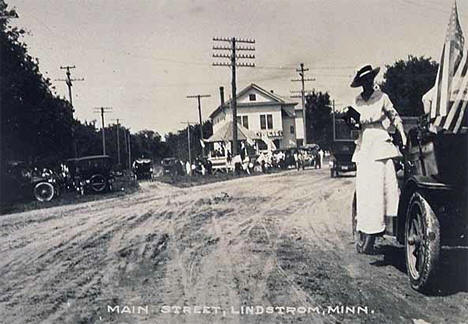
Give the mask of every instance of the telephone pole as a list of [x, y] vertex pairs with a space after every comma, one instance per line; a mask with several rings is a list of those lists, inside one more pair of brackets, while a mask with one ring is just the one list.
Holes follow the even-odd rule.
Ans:
[[190, 130], [190, 128], [191, 124], [195, 124], [193, 123], [188, 121], [186, 122], [181, 122], [182, 124], [186, 124], [187, 126], [187, 134], [188, 152], [188, 160], [190, 164], [191, 165], [192, 165], [191, 148]]
[[[72, 118], [75, 111], [72, 100], [72, 82], [75, 81], [84, 81], [84, 79], [83, 78], [75, 79], [71, 77], [71, 74], [70, 69], [74, 69], [75, 68], [74, 64], [73, 66], [60, 66], [60, 69], [65, 69], [66, 71], [66, 79], [56, 79], [56, 81], [65, 81], [68, 87], [69, 96], [69, 100], [72, 110]], [[75, 138], [75, 130], [73, 125], [73, 123], [71, 127], [72, 143], [74, 153], [74, 157], [77, 158], [78, 156], [76, 139]]]
[[302, 87], [301, 88], [302, 111], [303, 117], [303, 128], [304, 136], [303, 145], [307, 145], [307, 124], [306, 117], [305, 96], [305, 82], [314, 81], [315, 81], [315, 79], [309, 78], [305, 78], [305, 72], [310, 70], [309, 69], [304, 67], [304, 63], [300, 63], [300, 68], [295, 70], [299, 73], [300, 79], [294, 79], [290, 81], [295, 82], [301, 82]]
[[105, 132], [105, 124], [104, 115], [112, 110], [112, 108], [110, 107], [97, 107], [96, 109], [95, 107], [95, 112], [101, 114], [102, 130], [102, 147], [103, 155], [106, 155], [106, 151]]
[[231, 81], [232, 95], [231, 104], [233, 120], [233, 139], [232, 154], [233, 156], [237, 155], [237, 145], [238, 141], [237, 126], [237, 110], [236, 87], [236, 67], [255, 67], [255, 63], [245, 62], [237, 62], [237, 59], [255, 59], [255, 55], [251, 54], [237, 54], [237, 52], [246, 51], [255, 51], [255, 47], [238, 45], [236, 44], [255, 44], [255, 39], [245, 39], [233, 37], [229, 38], [219, 37], [214, 37], [213, 42], [226, 42], [230, 45], [228, 46], [213, 45], [213, 50], [220, 51], [224, 51], [212, 53], [214, 58], [226, 58], [230, 59], [230, 62], [214, 62], [212, 66], [226, 66], [231, 67], [232, 73], [232, 83]]
[[117, 153], [118, 165], [120, 168], [121, 163], [120, 146], [120, 137], [119, 133], [120, 127], [120, 119], [116, 118], [118, 119], [113, 119], [116, 121], [117, 145]]
[[128, 146], [128, 167], [130, 171], [132, 167], [131, 162], [131, 136], [129, 128], [128, 131], [126, 135], [127, 136], [128, 136], [127, 142]]
[[[200, 140], [203, 141], [203, 125], [202, 121], [201, 104], [201, 98], [204, 98], [211, 97], [211, 95], [203, 95], [197, 94], [199, 95], [190, 95], [185, 97], [188, 98], [197, 98], [198, 102], [198, 109], [200, 128]], [[203, 147], [202, 148], [202, 156], [206, 155], [205, 154]]]
[[60, 69], [62, 69], [66, 70], [66, 79], [56, 79], [56, 81], [65, 81], [68, 87], [69, 97], [69, 101], [72, 107], [72, 112], [74, 112], [74, 110], [72, 100], [72, 89], [73, 81], [84, 81], [84, 78], [80, 78], [76, 79], [71, 77], [71, 74], [70, 69], [72, 69], [76, 68], [73, 64], [73, 66], [60, 66]]

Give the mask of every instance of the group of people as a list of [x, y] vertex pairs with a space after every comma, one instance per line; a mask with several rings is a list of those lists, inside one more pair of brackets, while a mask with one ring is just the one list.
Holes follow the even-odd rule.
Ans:
[[321, 169], [322, 168], [324, 153], [322, 149], [318, 149], [317, 151], [311, 152], [296, 150], [293, 155], [296, 169], [298, 170], [302, 169], [300, 168], [305, 169], [306, 164], [308, 164], [313, 167], [317, 169]]

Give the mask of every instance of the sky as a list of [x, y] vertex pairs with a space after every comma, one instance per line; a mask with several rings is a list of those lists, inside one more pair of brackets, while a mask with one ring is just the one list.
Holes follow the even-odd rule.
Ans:
[[[83, 121], [99, 120], [94, 107], [112, 107], [112, 111], [106, 115], [106, 124], [114, 123], [117, 118], [133, 132], [144, 129], [149, 129], [165, 134], [182, 129], [185, 121], [198, 122], [197, 103], [195, 99], [186, 99], [187, 95], [208, 94], [212, 97], [202, 99], [202, 114], [204, 121], [220, 103], [219, 87], [224, 85], [227, 101], [231, 92], [231, 73], [229, 67], [214, 67], [212, 63], [221, 60], [212, 58], [213, 37], [235, 37], [255, 39], [255, 68], [238, 68], [237, 87], [239, 91], [251, 83], [288, 98], [301, 84], [290, 80], [298, 78], [296, 70], [301, 62], [309, 69], [305, 76], [316, 80], [306, 84], [306, 90], [328, 91], [338, 104], [350, 105], [359, 91], [348, 87], [356, 70], [363, 65], [370, 64], [384, 68], [377, 78], [382, 78], [385, 66], [410, 55], [431, 57], [439, 61], [453, 0], [182, 0], [6, 0], [9, 6], [17, 9], [20, 18], [12, 20], [11, 25], [25, 28], [28, 32], [24, 39], [32, 56], [39, 59], [41, 72], [52, 80], [57, 94], [69, 98], [66, 83], [54, 80], [66, 77], [60, 66], [73, 65], [72, 77], [86, 79], [73, 85], [73, 102], [77, 118]], [[468, 0], [457, 0], [459, 16], [464, 33], [468, 33]]]

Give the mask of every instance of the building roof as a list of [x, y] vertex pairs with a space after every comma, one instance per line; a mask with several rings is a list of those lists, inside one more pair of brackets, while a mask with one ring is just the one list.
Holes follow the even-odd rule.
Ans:
[[[268, 91], [253, 83], [252, 83], [246, 87], [241, 91], [237, 93], [236, 98], [238, 98], [242, 96], [252, 89], [254, 89], [270, 99], [272, 99], [272, 103], [266, 102], [244, 103], [238, 103], [238, 106], [248, 106], [269, 105], [273, 104], [292, 105], [297, 105], [297, 102], [289, 101], [289, 100], [270, 91]], [[210, 115], [209, 117], [212, 118], [217, 114], [225, 107], [229, 107], [231, 103], [232, 99], [227, 100], [222, 107], [222, 104], [216, 108]]]

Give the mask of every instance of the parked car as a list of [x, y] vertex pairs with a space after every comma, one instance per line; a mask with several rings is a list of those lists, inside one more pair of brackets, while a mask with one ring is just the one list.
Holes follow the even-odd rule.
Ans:
[[41, 202], [49, 201], [56, 197], [60, 194], [58, 176], [52, 170], [45, 168], [29, 167], [25, 162], [19, 161], [10, 161], [2, 168], [1, 183], [1, 191], [0, 195], [2, 204], [27, 198], [28, 199], [33, 198]]
[[[468, 133], [465, 119], [464, 131], [459, 133], [431, 133], [427, 120], [423, 116], [416, 128], [412, 128], [408, 133], [407, 149], [403, 150], [403, 157], [401, 162], [402, 172], [397, 172], [400, 192], [397, 216], [386, 216], [385, 223], [385, 234], [395, 238], [404, 246], [404, 254], [406, 258], [406, 267], [411, 287], [417, 291], [430, 292], [437, 287], [438, 279], [446, 275], [445, 271], [446, 263], [441, 267], [442, 247], [447, 247], [446, 251], [456, 249], [466, 249], [468, 245], [468, 206], [467, 195], [468, 173], [466, 172], [468, 165]], [[352, 208], [352, 230], [355, 238], [356, 248], [359, 253], [371, 251], [375, 240], [375, 236], [358, 232], [356, 228], [357, 222], [357, 198], [355, 193]]]
[[166, 174], [175, 175], [181, 175], [185, 172], [183, 172], [182, 165], [178, 159], [171, 157], [169, 158], [164, 158], [161, 163], [163, 168], [163, 172], [166, 176]]
[[95, 156], [88, 156], [80, 158], [67, 160], [67, 164], [69, 169], [74, 186], [81, 195], [89, 192], [96, 193], [102, 193], [108, 191], [112, 191], [114, 179], [113, 173], [111, 172], [112, 162], [110, 157], [106, 155], [99, 155]]
[[355, 148], [355, 143], [351, 141], [335, 141], [332, 145], [332, 158], [330, 161], [330, 173], [332, 178], [337, 176], [341, 173], [353, 172], [356, 171], [356, 163], [352, 162], [352, 158]]
[[153, 175], [153, 161], [149, 159], [138, 159], [133, 162], [133, 164], [132, 168], [137, 180], [146, 179], [152, 179]]

